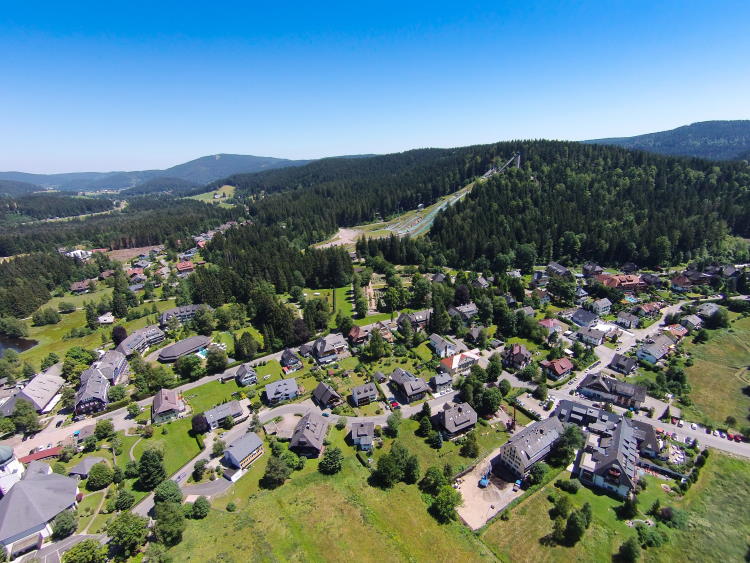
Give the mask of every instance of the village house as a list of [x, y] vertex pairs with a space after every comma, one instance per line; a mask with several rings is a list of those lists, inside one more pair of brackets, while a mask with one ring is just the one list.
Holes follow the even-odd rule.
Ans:
[[430, 378], [430, 384], [434, 390], [435, 395], [440, 395], [452, 391], [453, 377], [446, 373], [440, 373]]
[[448, 310], [448, 314], [452, 317], [456, 317], [460, 318], [462, 322], [469, 323], [478, 313], [478, 309], [475, 303], [471, 302], [466, 304], [454, 307], [450, 307]]
[[439, 413], [438, 417], [441, 425], [447, 435], [451, 438], [467, 432], [474, 428], [477, 422], [478, 418], [476, 411], [467, 403], [457, 403], [445, 408]]
[[551, 299], [549, 292], [547, 290], [536, 288], [531, 293], [532, 298], [539, 300], [540, 307], [550, 303]]
[[563, 266], [556, 262], [550, 262], [546, 268], [546, 274], [550, 277], [554, 277], [568, 279], [573, 279], [573, 275], [569, 269]]
[[612, 304], [610, 300], [606, 297], [594, 301], [592, 304], [592, 311], [598, 315], [603, 316], [609, 314]]
[[578, 308], [574, 313], [571, 318], [574, 323], [582, 327], [588, 327], [595, 323], [598, 319], [597, 315], [590, 311], [584, 310], [586, 309]]
[[550, 379], [557, 380], [570, 374], [573, 370], [574, 366], [570, 359], [566, 357], [562, 357], [552, 360], [545, 360], [540, 363], [542, 370]]
[[223, 451], [223, 458], [225, 463], [232, 468], [242, 470], [246, 469], [263, 454], [263, 441], [253, 432], [247, 432], [238, 439], [231, 443], [227, 449]]
[[596, 276], [601, 274], [604, 272], [603, 268], [594, 262], [589, 261], [583, 265], [582, 270], [583, 276], [588, 278]]
[[283, 401], [292, 400], [298, 396], [299, 390], [296, 380], [297, 379], [292, 378], [288, 379], [281, 379], [270, 383], [265, 386], [265, 393], [267, 402], [271, 404], [276, 404]]
[[447, 374], [452, 376], [459, 375], [465, 375], [469, 373], [472, 366], [479, 363], [480, 355], [479, 350], [475, 349], [474, 350], [463, 352], [441, 359], [438, 365], [438, 372]]
[[549, 281], [549, 277], [545, 271], [536, 270], [532, 273], [531, 286], [537, 288], [545, 287]]
[[434, 333], [430, 335], [428, 343], [438, 357], [445, 358], [456, 353], [456, 346], [451, 342], [439, 335]]
[[446, 275], [442, 273], [437, 273], [433, 275], [432, 275], [430, 279], [431, 283], [445, 283], [448, 279]]
[[78, 281], [70, 284], [69, 288], [71, 292], [77, 295], [88, 293], [90, 289], [89, 280], [84, 280], [82, 281]]
[[561, 436], [563, 432], [563, 426], [557, 418], [552, 417], [532, 423], [510, 437], [509, 441], [501, 446], [499, 454], [493, 461], [493, 465], [499, 464], [511, 472], [514, 477], [523, 480], [534, 464], [545, 459]]
[[343, 402], [341, 397], [328, 383], [320, 382], [313, 391], [312, 397], [321, 408], [332, 408], [342, 403]]
[[576, 287], [575, 298], [575, 304], [579, 306], [583, 305], [589, 297], [589, 292], [584, 289], [580, 285]]
[[664, 335], [659, 335], [650, 342], [644, 343], [636, 352], [637, 358], [652, 364], [655, 364], [668, 355], [673, 347], [674, 343], [671, 339]]
[[252, 365], [248, 362], [241, 365], [237, 370], [235, 374], [235, 379], [238, 386], [242, 387], [256, 384], [258, 380], [258, 376], [256, 371]]
[[705, 320], [708, 319], [718, 313], [722, 309], [719, 305], [715, 303], [704, 303], [697, 308], [697, 315]]
[[369, 340], [370, 334], [370, 328], [367, 326], [360, 326], [354, 325], [349, 332], [348, 337], [351, 344], [355, 346], [363, 344]]
[[524, 316], [528, 317], [532, 317], [536, 314], [535, 313], [534, 309], [530, 306], [525, 306], [520, 308], [515, 311], [517, 313], [521, 312]]
[[151, 325], [139, 330], [134, 331], [117, 346], [116, 350], [128, 357], [137, 353], [141, 353], [150, 347], [163, 341], [166, 337], [163, 331], [155, 325]]
[[471, 282], [471, 285], [476, 288], [481, 289], [487, 289], [489, 288], [491, 284], [490, 283], [485, 277], [480, 275], [477, 279]]
[[193, 354], [208, 347], [211, 342], [210, 337], [199, 335], [195, 335], [179, 341], [160, 350], [158, 357], [158, 361], [164, 363], [170, 363], [175, 361], [184, 356]]
[[616, 353], [613, 357], [608, 367], [613, 370], [624, 375], [628, 375], [634, 371], [638, 364], [636, 359], [622, 354]]
[[606, 333], [597, 329], [586, 327], [582, 327], [577, 331], [576, 335], [579, 341], [594, 347], [601, 345], [605, 339]]
[[93, 457], [87, 457], [83, 459], [68, 471], [68, 475], [79, 480], [87, 479], [94, 465], [101, 463], [108, 465], [104, 458], [95, 456]]
[[657, 316], [662, 308], [660, 303], [654, 302], [640, 304], [633, 308], [633, 312], [640, 317], [645, 317], [652, 318]]
[[628, 329], [637, 328], [639, 324], [640, 320], [638, 316], [628, 312], [620, 311], [616, 321], [618, 325]]
[[175, 264], [175, 268], [178, 272], [178, 276], [183, 276], [193, 272], [195, 267], [192, 261], [187, 260], [185, 261], [179, 262]]
[[401, 313], [397, 319], [398, 326], [401, 326], [404, 322], [408, 322], [411, 324], [414, 331], [424, 330], [428, 325], [432, 313], [432, 309], [427, 309], [410, 313]]
[[163, 329], [167, 327], [170, 319], [174, 317], [182, 324], [183, 324], [193, 319], [198, 311], [202, 308], [212, 311], [214, 309], [208, 305], [202, 304], [192, 304], [173, 308], [163, 311], [159, 318], [160, 327]]
[[115, 320], [116, 320], [112, 312], [107, 312], [97, 317], [97, 323], [101, 325], [110, 325], [114, 324]]
[[501, 353], [504, 366], [519, 370], [527, 366], [531, 361], [531, 354], [523, 344], [515, 343], [505, 347]]
[[186, 407], [184, 402], [177, 391], [173, 389], [161, 389], [154, 397], [152, 407], [152, 418], [154, 423], [162, 423], [172, 419], [180, 417], [185, 411]]
[[670, 280], [672, 290], [679, 292], [685, 292], [691, 289], [693, 285], [692, 281], [688, 277], [683, 274], [679, 274]]
[[684, 327], [690, 331], [694, 331], [702, 328], [703, 320], [699, 316], [692, 314], [694, 315], [688, 315], [679, 320], [683, 327]]
[[332, 333], [317, 339], [313, 345], [313, 355], [320, 364], [328, 364], [336, 361], [341, 357], [348, 355], [349, 349], [345, 339], [340, 333]]
[[466, 334], [464, 338], [465, 341], [477, 344], [481, 339], [482, 332], [485, 328], [480, 326], [476, 326], [467, 330]]
[[87, 414], [102, 411], [109, 405], [108, 393], [110, 386], [109, 380], [97, 369], [88, 369], [81, 373], [81, 382], [78, 390], [75, 395], [74, 404], [74, 409], [76, 414]]
[[548, 318], [550, 319], [543, 319], [538, 322], [538, 324], [547, 330], [548, 336], [550, 336], [554, 333], [562, 334], [566, 331], [566, 327], [563, 323], [556, 319]]
[[421, 399], [430, 391], [428, 384], [422, 379], [401, 368], [397, 368], [390, 374], [390, 381], [394, 384], [404, 397], [407, 404]]
[[678, 342], [688, 335], [689, 332], [687, 328], [679, 324], [673, 324], [664, 328], [663, 331], [669, 336], [675, 339], [676, 342]]
[[362, 385], [353, 387], [352, 390], [352, 401], [354, 405], [358, 407], [364, 405], [365, 405], [377, 400], [379, 395], [376, 385], [372, 382], [369, 382]]
[[646, 397], [646, 388], [642, 386], [620, 381], [612, 377], [607, 376], [599, 372], [587, 374], [579, 386], [578, 391], [582, 394], [594, 400], [598, 400], [614, 404], [624, 408], [631, 408], [640, 409]]
[[374, 422], [354, 422], [352, 424], [350, 434], [353, 445], [361, 450], [368, 451], [372, 449], [375, 437]]
[[647, 286], [640, 275], [630, 274], [602, 274], [595, 276], [595, 280], [605, 286], [611, 288], [618, 289], [625, 292], [633, 292], [637, 293], [647, 288]]
[[248, 415], [244, 412], [240, 403], [236, 399], [214, 407], [204, 412], [202, 417], [206, 426], [211, 430], [217, 429], [225, 421], [231, 417], [236, 424], [247, 418]]
[[286, 348], [282, 353], [280, 357], [280, 363], [285, 374], [292, 373], [302, 368], [302, 362], [300, 358], [290, 349]]
[[328, 429], [328, 423], [325, 418], [311, 411], [301, 418], [295, 428], [291, 439], [289, 449], [302, 456], [310, 458], [317, 457], [322, 453], [326, 436]]

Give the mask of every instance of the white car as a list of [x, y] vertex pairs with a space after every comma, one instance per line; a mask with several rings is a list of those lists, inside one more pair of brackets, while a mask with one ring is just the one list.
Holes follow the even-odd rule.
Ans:
[[718, 430], [713, 430], [712, 434], [714, 435], [712, 436], [719, 436], [719, 434]]
[[692, 430], [696, 430], [697, 428], [697, 424], [695, 423], [691, 423], [691, 428]]

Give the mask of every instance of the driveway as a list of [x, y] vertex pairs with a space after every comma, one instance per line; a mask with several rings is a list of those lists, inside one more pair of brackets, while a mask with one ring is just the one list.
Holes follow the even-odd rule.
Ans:
[[44, 545], [40, 550], [31, 552], [16, 560], [23, 563], [30, 563], [34, 562], [45, 563], [59, 563], [63, 553], [82, 541], [89, 539], [93, 539], [105, 544], [107, 537], [101, 534], [94, 535], [74, 535], [59, 541]]

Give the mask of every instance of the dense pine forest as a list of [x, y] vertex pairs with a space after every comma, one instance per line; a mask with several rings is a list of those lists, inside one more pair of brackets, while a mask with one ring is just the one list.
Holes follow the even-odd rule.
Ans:
[[528, 141], [449, 149], [428, 149], [364, 159], [326, 159], [301, 167], [233, 177], [221, 182], [238, 185], [238, 195], [252, 199], [250, 209], [257, 223], [267, 225], [284, 224], [288, 236], [299, 244], [321, 240], [340, 226], [350, 226], [433, 202], [439, 197], [458, 189], [487, 170], [493, 162], [505, 160], [516, 151], [522, 152], [522, 169], [509, 171], [480, 185], [462, 202], [438, 216], [430, 232], [429, 243], [420, 243], [420, 251], [450, 265], [469, 266], [479, 259], [490, 261], [501, 253], [515, 253], [524, 244], [523, 253], [534, 252], [539, 259], [593, 259], [609, 264], [632, 260], [651, 266], [688, 259], [696, 252], [716, 250], [726, 234], [750, 235], [750, 170], [745, 162], [712, 162], [691, 158], [668, 157], [606, 146], [550, 141]]
[[45, 219], [55, 217], [67, 217], [105, 211], [112, 209], [113, 203], [110, 199], [99, 198], [81, 197], [55, 193], [41, 193], [12, 198], [0, 198], [0, 221], [9, 220], [14, 216], [30, 219]]
[[113, 249], [152, 245], [188, 239], [192, 235], [216, 226], [241, 214], [242, 209], [225, 209], [186, 199], [177, 199], [166, 196], [151, 196], [131, 199], [126, 209], [114, 213], [73, 220], [7, 228], [0, 233], [0, 256], [7, 256], [66, 245], [89, 244], [95, 247], [108, 247]]

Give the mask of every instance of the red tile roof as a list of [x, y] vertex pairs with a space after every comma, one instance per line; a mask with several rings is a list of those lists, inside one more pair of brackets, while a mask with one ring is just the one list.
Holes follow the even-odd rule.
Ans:
[[190, 270], [191, 270], [195, 267], [191, 261], [183, 261], [185, 262], [180, 262], [176, 264], [175, 268], [180, 272]]
[[58, 457], [61, 453], [63, 448], [60, 446], [38, 451], [32, 454], [19, 458], [20, 463], [29, 463], [33, 461], [45, 459], [52, 457]]

